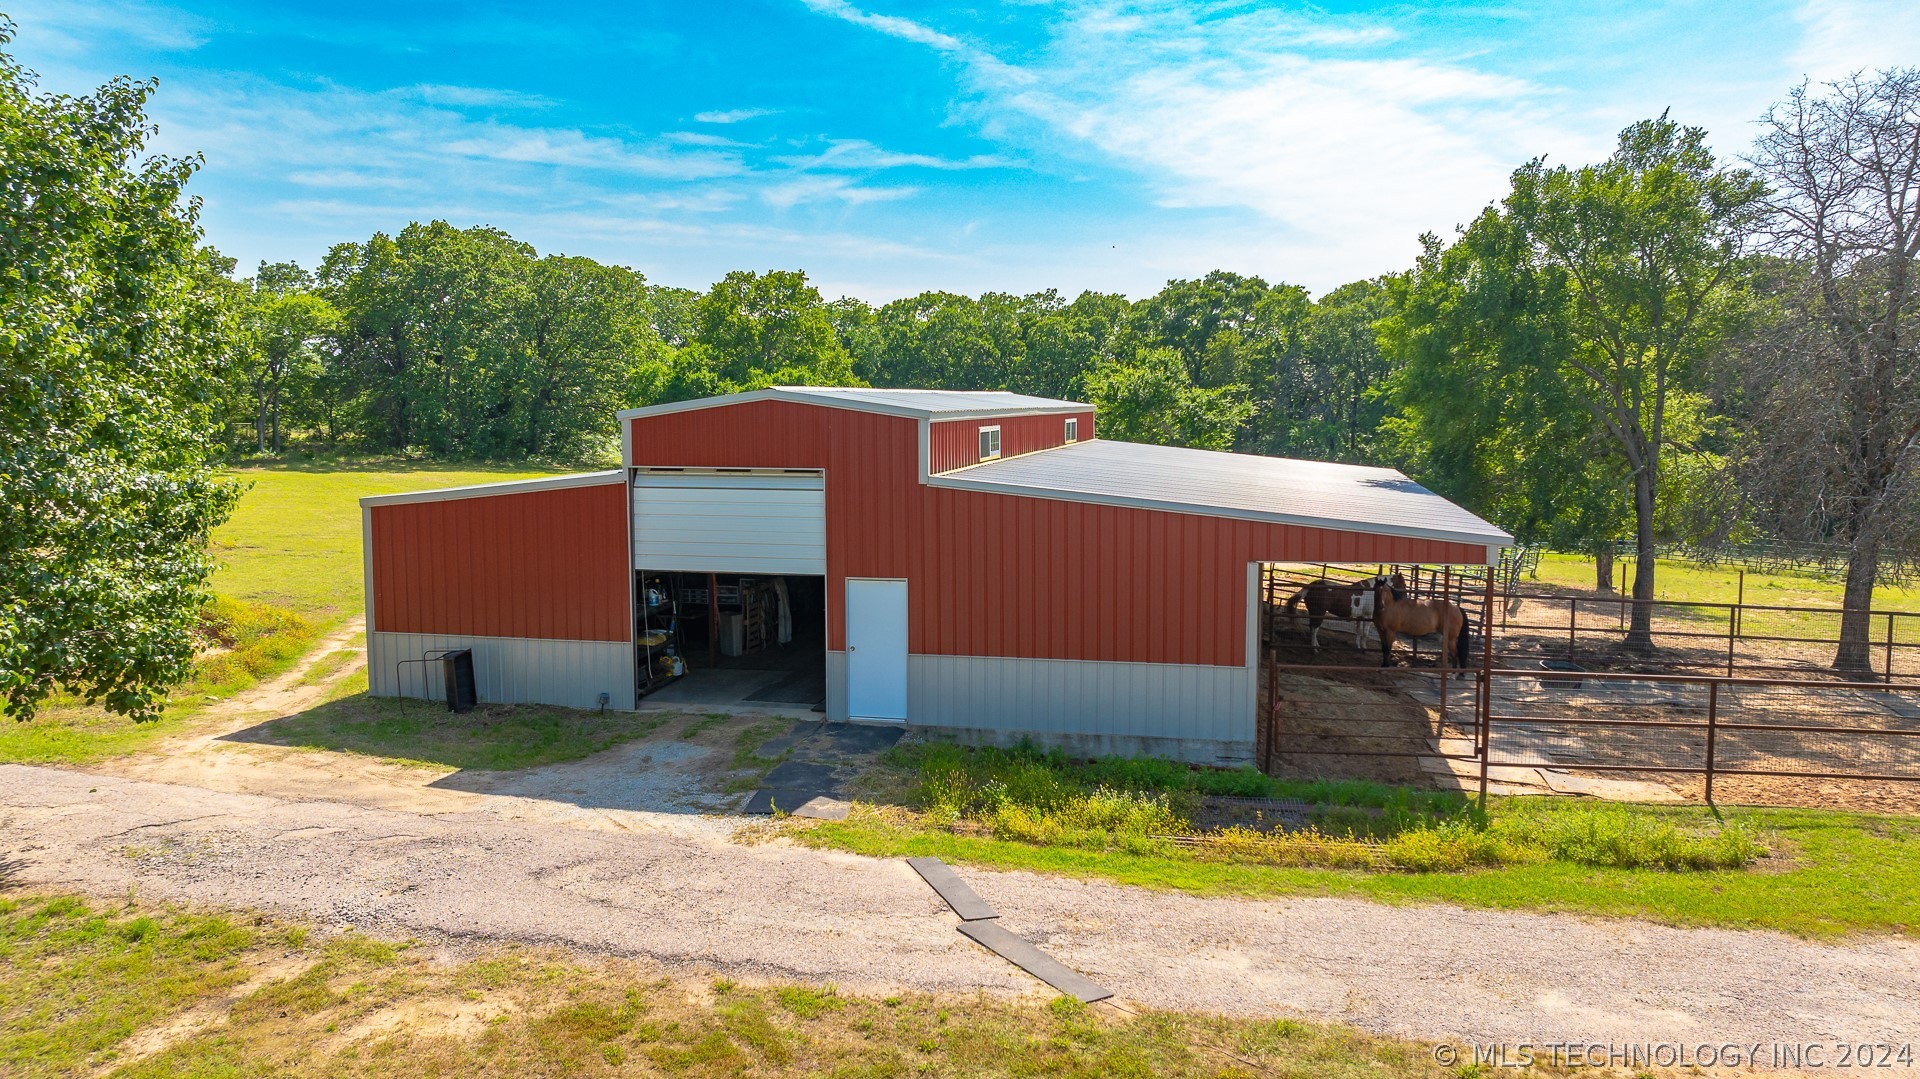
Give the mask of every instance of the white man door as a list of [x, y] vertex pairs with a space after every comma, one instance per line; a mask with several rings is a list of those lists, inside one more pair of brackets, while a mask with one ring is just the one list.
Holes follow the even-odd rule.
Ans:
[[846, 583], [846, 633], [849, 718], [903, 722], [907, 717], [908, 589], [906, 580], [849, 578]]

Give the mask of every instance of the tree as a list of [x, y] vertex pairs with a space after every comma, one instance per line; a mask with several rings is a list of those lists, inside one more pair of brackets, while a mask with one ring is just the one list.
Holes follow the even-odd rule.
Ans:
[[1765, 186], [1747, 171], [1719, 169], [1700, 128], [1682, 128], [1663, 115], [1623, 130], [1616, 152], [1601, 164], [1569, 170], [1534, 161], [1517, 172], [1505, 208], [1526, 232], [1532, 259], [1565, 274], [1574, 347], [1565, 358], [1561, 375], [1627, 460], [1634, 515], [1636, 558], [1628, 648], [1650, 649], [1657, 513], [1662, 455], [1671, 438], [1666, 422], [1671, 395], [1693, 368], [1727, 337], [1736, 305], [1732, 281]]
[[[219, 440], [220, 366], [227, 357], [231, 329], [217, 284], [225, 268], [198, 249], [197, 202], [183, 197], [198, 160], [145, 155], [151, 129], [143, 111], [155, 84], [119, 78], [84, 97], [39, 94], [33, 76], [0, 50], [0, 157], [7, 165], [0, 192], [0, 458], [0, 689], [7, 713], [24, 720], [57, 688], [138, 719], [157, 717], [169, 688], [189, 675], [193, 657], [192, 632], [212, 567], [206, 544], [209, 532], [230, 513], [237, 492], [212, 467]], [[0, 47], [12, 41], [13, 27], [0, 23]]]
[[1179, 353], [1168, 347], [1141, 349], [1131, 360], [1105, 360], [1085, 376], [1089, 397], [1099, 410], [1102, 436], [1118, 440], [1221, 450], [1231, 447], [1235, 434], [1254, 412], [1240, 387], [1205, 388], [1194, 386]]
[[1414, 270], [1390, 282], [1392, 315], [1380, 321], [1380, 341], [1397, 365], [1390, 388], [1394, 413], [1382, 422], [1381, 436], [1410, 474], [1509, 529], [1519, 541], [1595, 552], [1598, 584], [1611, 589], [1611, 551], [1628, 515], [1624, 493], [1628, 471], [1618, 448], [1597, 423], [1565, 373], [1575, 346], [1566, 273], [1535, 260], [1528, 234], [1512, 216], [1489, 207], [1447, 248], [1429, 234]]
[[833, 319], [821, 296], [800, 271], [773, 271], [763, 274], [736, 270], [715, 284], [695, 305], [693, 343], [676, 351], [671, 372], [662, 391], [666, 401], [780, 385], [857, 385], [852, 358], [837, 336]]
[[516, 341], [509, 350], [504, 441], [516, 457], [585, 457], [597, 440], [610, 439], [614, 433], [607, 420], [610, 409], [626, 403], [635, 368], [656, 361], [666, 350], [654, 331], [647, 289], [642, 274], [624, 267], [603, 265], [588, 258], [550, 255], [524, 268], [528, 279], [521, 309], [511, 315]]
[[322, 344], [337, 326], [338, 314], [329, 302], [312, 291], [313, 278], [295, 263], [263, 264], [248, 285], [248, 293], [241, 306], [242, 348], [238, 369], [245, 379], [254, 405], [256, 445], [259, 452], [282, 450], [283, 413], [291, 400], [296, 407], [304, 405], [323, 374]]
[[1393, 361], [1380, 342], [1379, 324], [1392, 313], [1391, 290], [1385, 278], [1341, 285], [1315, 301], [1305, 321], [1301, 350], [1312, 407], [1301, 415], [1288, 443], [1290, 448], [1304, 456], [1356, 463], [1369, 463], [1379, 459], [1378, 432], [1387, 414]]
[[1799, 512], [1778, 514], [1778, 524], [1807, 536], [1837, 541], [1849, 549], [1836, 669], [1869, 672], [1869, 610], [1883, 552], [1912, 531], [1920, 426], [1920, 352], [1912, 330], [1920, 291], [1920, 69], [1901, 69], [1832, 82], [1818, 98], [1804, 84], [1769, 112], [1751, 160], [1773, 186], [1764, 228], [1772, 251], [1794, 269], [1782, 291], [1783, 325], [1757, 367], [1762, 396], [1753, 457], [1765, 479]]

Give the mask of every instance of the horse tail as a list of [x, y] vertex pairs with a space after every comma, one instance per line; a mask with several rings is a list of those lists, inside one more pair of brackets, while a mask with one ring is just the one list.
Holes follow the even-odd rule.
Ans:
[[1290, 596], [1284, 605], [1288, 615], [1290, 628], [1296, 630], [1300, 627], [1297, 611], [1299, 605], [1306, 595], [1308, 588], [1303, 588]]
[[1462, 623], [1456, 647], [1457, 655], [1457, 666], [1464, 668], [1469, 666], [1469, 657], [1473, 632], [1473, 620], [1471, 614], [1461, 608], [1460, 612]]

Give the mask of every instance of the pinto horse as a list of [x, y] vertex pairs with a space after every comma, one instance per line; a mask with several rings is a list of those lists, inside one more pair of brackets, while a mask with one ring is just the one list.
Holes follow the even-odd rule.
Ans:
[[1387, 574], [1349, 585], [1339, 584], [1325, 578], [1307, 585], [1288, 599], [1285, 605], [1291, 626], [1298, 629], [1298, 607], [1304, 602], [1309, 615], [1310, 627], [1309, 638], [1312, 648], [1317, 651], [1320, 647], [1318, 635], [1322, 622], [1329, 617], [1356, 622], [1356, 643], [1358, 643], [1358, 623], [1374, 619], [1376, 588], [1390, 580]]
[[1416, 638], [1440, 634], [1443, 662], [1450, 654], [1456, 667], [1467, 667], [1470, 642], [1470, 622], [1465, 612], [1458, 606], [1444, 599], [1420, 600], [1406, 598], [1406, 581], [1397, 573], [1389, 580], [1375, 584], [1373, 620], [1379, 633], [1383, 668], [1392, 665], [1391, 650], [1397, 636], [1407, 636], [1411, 642]]

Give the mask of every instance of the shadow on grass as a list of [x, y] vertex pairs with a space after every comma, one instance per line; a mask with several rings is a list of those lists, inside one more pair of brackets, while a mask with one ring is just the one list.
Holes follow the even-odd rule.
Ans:
[[661, 713], [603, 712], [534, 705], [485, 705], [460, 715], [435, 702], [371, 696], [365, 692], [338, 699], [225, 736], [231, 741], [342, 751], [464, 770], [510, 771], [581, 759], [624, 742], [649, 735], [668, 718]]
[[433, 701], [370, 696], [363, 692], [229, 734], [225, 741], [332, 751], [455, 770], [450, 774], [419, 781], [422, 787], [534, 799], [590, 808], [685, 814], [733, 813], [770, 761], [756, 755], [760, 745], [789, 731], [795, 721], [751, 715], [580, 710], [540, 705], [484, 705], [460, 715]]

